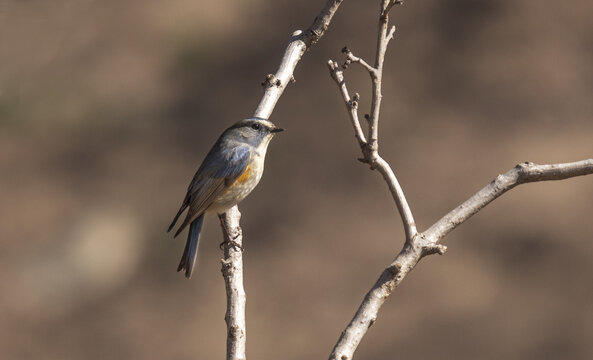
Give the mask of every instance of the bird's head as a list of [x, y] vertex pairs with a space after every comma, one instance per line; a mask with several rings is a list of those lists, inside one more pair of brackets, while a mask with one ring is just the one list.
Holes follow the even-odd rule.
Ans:
[[247, 118], [239, 121], [226, 130], [225, 135], [237, 141], [243, 142], [252, 146], [258, 148], [262, 145], [266, 146], [274, 135], [279, 132], [283, 131], [283, 129], [278, 127], [270, 121], [262, 118]]

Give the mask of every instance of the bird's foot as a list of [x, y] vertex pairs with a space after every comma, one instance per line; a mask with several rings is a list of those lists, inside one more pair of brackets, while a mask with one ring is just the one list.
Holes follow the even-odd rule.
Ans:
[[240, 228], [236, 229], [233, 231], [228, 230], [224, 221], [223, 215], [219, 214], [219, 218], [224, 234], [224, 241], [219, 244], [220, 251], [221, 249], [222, 251], [224, 246], [226, 242], [232, 247], [240, 249], [242, 253], [244, 250], [241, 244], [235, 240], [241, 237], [241, 232]]
[[241, 244], [229, 238], [228, 242], [225, 238], [225, 241], [221, 242], [219, 245], [220, 250], [223, 250], [223, 248], [225, 244], [229, 244], [229, 246], [239, 249], [242, 253], [244, 250], [244, 249]]

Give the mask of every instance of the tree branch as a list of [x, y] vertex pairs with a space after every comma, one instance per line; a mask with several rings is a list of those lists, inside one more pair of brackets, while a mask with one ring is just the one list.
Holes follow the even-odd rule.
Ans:
[[541, 181], [561, 180], [577, 176], [593, 174], [593, 158], [581, 161], [561, 164], [543, 165], [539, 165], [529, 162], [519, 164], [503, 175], [499, 175], [489, 184], [469, 199], [447, 214], [425, 231], [427, 241], [435, 243], [440, 240], [452, 230], [475, 214], [491, 202], [516, 186], [522, 184]]
[[357, 63], [359, 64], [368, 71], [370, 76], [371, 76], [371, 80], [377, 76], [377, 69], [368, 64], [365, 60], [361, 58], [354, 55], [348, 47], [343, 47], [342, 51], [346, 56], [346, 61], [343, 65], [343, 68], [346, 69], [350, 63]]
[[381, 100], [381, 85], [384, 59], [387, 46], [395, 31], [395, 27], [388, 28], [388, 13], [393, 6], [402, 2], [395, 0], [381, 0], [376, 58], [374, 67], [355, 55], [346, 47], [342, 50], [346, 57], [344, 69], [352, 62], [358, 63], [370, 73], [372, 85], [371, 115], [367, 117], [369, 128], [368, 141], [366, 140], [358, 118], [358, 93], [351, 99], [345, 83], [343, 72], [335, 61], [329, 60], [328, 65], [332, 79], [336, 82], [347, 108], [353, 128], [363, 154], [362, 162], [369, 164], [371, 168], [379, 171], [388, 185], [401, 216], [406, 236], [403, 248], [386, 268], [366, 295], [354, 316], [339, 338], [330, 355], [329, 360], [350, 360], [363, 337], [376, 320], [380, 308], [392, 292], [423, 257], [433, 254], [444, 254], [448, 247], [438, 243], [445, 235], [504, 193], [518, 185], [531, 182], [565, 179], [576, 176], [593, 174], [593, 159], [564, 164], [540, 165], [526, 162], [518, 165], [505, 174], [497, 176], [492, 182], [466, 201], [443, 217], [423, 233], [418, 233], [412, 214], [403, 192], [390, 166], [378, 153], [378, 124]]
[[276, 104], [289, 82], [294, 79], [293, 74], [295, 68], [305, 51], [322, 37], [327, 29], [335, 13], [343, 0], [329, 0], [320, 13], [315, 19], [312, 25], [306, 31], [296, 30], [292, 35], [279, 67], [276, 73], [267, 75], [265, 80], [262, 84], [265, 88], [265, 92], [263, 97], [255, 111], [254, 116], [266, 119], [269, 118]]
[[[235, 248], [232, 244], [242, 244], [242, 240], [240, 224], [240, 215], [237, 205], [220, 216], [223, 230], [227, 237], [231, 236], [231, 241], [225, 241], [224, 256], [222, 263], [222, 271], [226, 286], [227, 298], [227, 312], [226, 319], [228, 332], [227, 337], [227, 360], [242, 360], [246, 358], [245, 352], [246, 344], [245, 309], [246, 298], [243, 286], [242, 265], [242, 253]], [[296, 30], [292, 35], [285, 51], [278, 69], [276, 73], [267, 75], [265, 80], [262, 84], [265, 88], [264, 94], [254, 113], [254, 117], [267, 119], [271, 116], [276, 104], [290, 81], [294, 81], [294, 70], [305, 51], [321, 38], [329, 26], [330, 22], [343, 0], [328, 0], [309, 28], [304, 31]], [[238, 234], [238, 240], [232, 238], [233, 234]]]
[[372, 82], [372, 90], [373, 94], [372, 98], [369, 131], [369, 146], [372, 151], [376, 153], [378, 150], [378, 124], [382, 95], [381, 91], [382, 83], [382, 77], [383, 67], [387, 46], [396, 28], [392, 28], [388, 33], [388, 24], [389, 20], [388, 16], [389, 12], [394, 5], [402, 2], [389, 0], [382, 0], [379, 21], [379, 29], [377, 39], [377, 47], [375, 59], [375, 63], [376, 75]]
[[227, 308], [225, 319], [227, 326], [227, 359], [245, 360], [246, 334], [245, 307], [246, 300], [246, 296], [243, 285], [242, 237], [242, 230], [239, 223], [241, 215], [236, 206], [229, 210], [223, 215], [219, 215], [224, 236], [223, 250], [224, 256], [221, 261], [222, 265], [222, 274], [225, 281], [225, 285], [227, 296]]
[[410, 208], [406, 199], [403, 191], [393, 171], [388, 163], [381, 157], [378, 154], [373, 167], [380, 172], [387, 184], [401, 216], [405, 232], [406, 241], [409, 241], [415, 237], [417, 233], [416, 225]]
[[365, 147], [367, 142], [358, 117], [358, 103], [359, 97], [356, 93], [353, 100], [350, 97], [349, 92], [346, 86], [342, 71], [336, 62], [329, 60], [328, 62], [328, 66], [330, 70], [330, 74], [337, 84], [339, 88], [348, 110], [353, 128], [354, 128], [355, 136], [358, 141], [361, 148]]
[[561, 164], [541, 165], [530, 163], [519, 164], [503, 175], [499, 175], [488, 185], [434, 224], [426, 232], [417, 234], [410, 242], [405, 244], [403, 248], [393, 261], [382, 273], [377, 281], [366, 295], [353, 318], [340, 337], [331, 354], [329, 359], [342, 360], [351, 359], [353, 354], [363, 337], [376, 320], [380, 308], [391, 293], [424, 256], [435, 254], [444, 254], [447, 247], [438, 243], [447, 233], [468, 219], [491, 202], [509, 190], [520, 184], [543, 181], [560, 180], [578, 176], [593, 174], [593, 158], [581, 161]]
[[382, 4], [379, 19], [379, 31], [377, 41], [377, 49], [375, 67], [371, 67], [366, 61], [353, 55], [352, 51], [345, 46], [342, 50], [347, 58], [344, 68], [351, 62], [358, 63], [370, 73], [372, 85], [371, 115], [367, 117], [369, 128], [368, 142], [365, 137], [358, 116], [358, 103], [359, 95], [357, 94], [351, 99], [345, 83], [343, 72], [334, 60], [328, 60], [330, 75], [339, 88], [348, 111], [355, 134], [361, 148], [363, 157], [359, 160], [370, 165], [371, 169], [377, 169], [386, 181], [401, 216], [407, 241], [409, 241], [416, 236], [417, 232], [415, 221], [411, 210], [399, 183], [389, 164], [379, 155], [378, 146], [378, 125], [381, 101], [382, 73], [387, 45], [395, 30], [393, 26], [388, 32], [388, 13], [392, 6], [401, 2], [390, 0], [382, 0]]

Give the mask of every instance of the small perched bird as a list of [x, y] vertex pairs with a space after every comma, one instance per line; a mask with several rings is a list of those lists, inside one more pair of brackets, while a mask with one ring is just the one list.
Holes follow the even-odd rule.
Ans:
[[197, 171], [188, 187], [187, 193], [178, 212], [175, 216], [167, 231], [168, 232], [174, 227], [180, 215], [188, 208], [187, 215], [175, 234], [174, 238], [190, 223], [186, 245], [180, 262], [177, 271], [184, 270], [187, 278], [191, 277], [196, 260], [199, 237], [205, 213], [223, 213], [243, 200], [256, 186], [260, 180], [264, 169], [264, 163], [267, 147], [274, 134], [283, 130], [267, 120], [259, 118], [250, 118], [239, 121], [225, 130], [213, 146]]

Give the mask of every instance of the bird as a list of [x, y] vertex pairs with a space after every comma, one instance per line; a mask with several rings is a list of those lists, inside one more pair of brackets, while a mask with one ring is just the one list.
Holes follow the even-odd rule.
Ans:
[[266, 152], [270, 141], [276, 133], [284, 130], [268, 120], [256, 117], [252, 117], [238, 121], [223, 132], [207, 154], [194, 176], [188, 187], [187, 192], [179, 209], [167, 231], [170, 232], [183, 212], [187, 209], [187, 214], [175, 234], [174, 239], [189, 225], [189, 230], [184, 250], [177, 271], [184, 271], [187, 279], [191, 278], [195, 265], [200, 233], [206, 213], [222, 214], [242, 201], [257, 185], [262, 177]]

